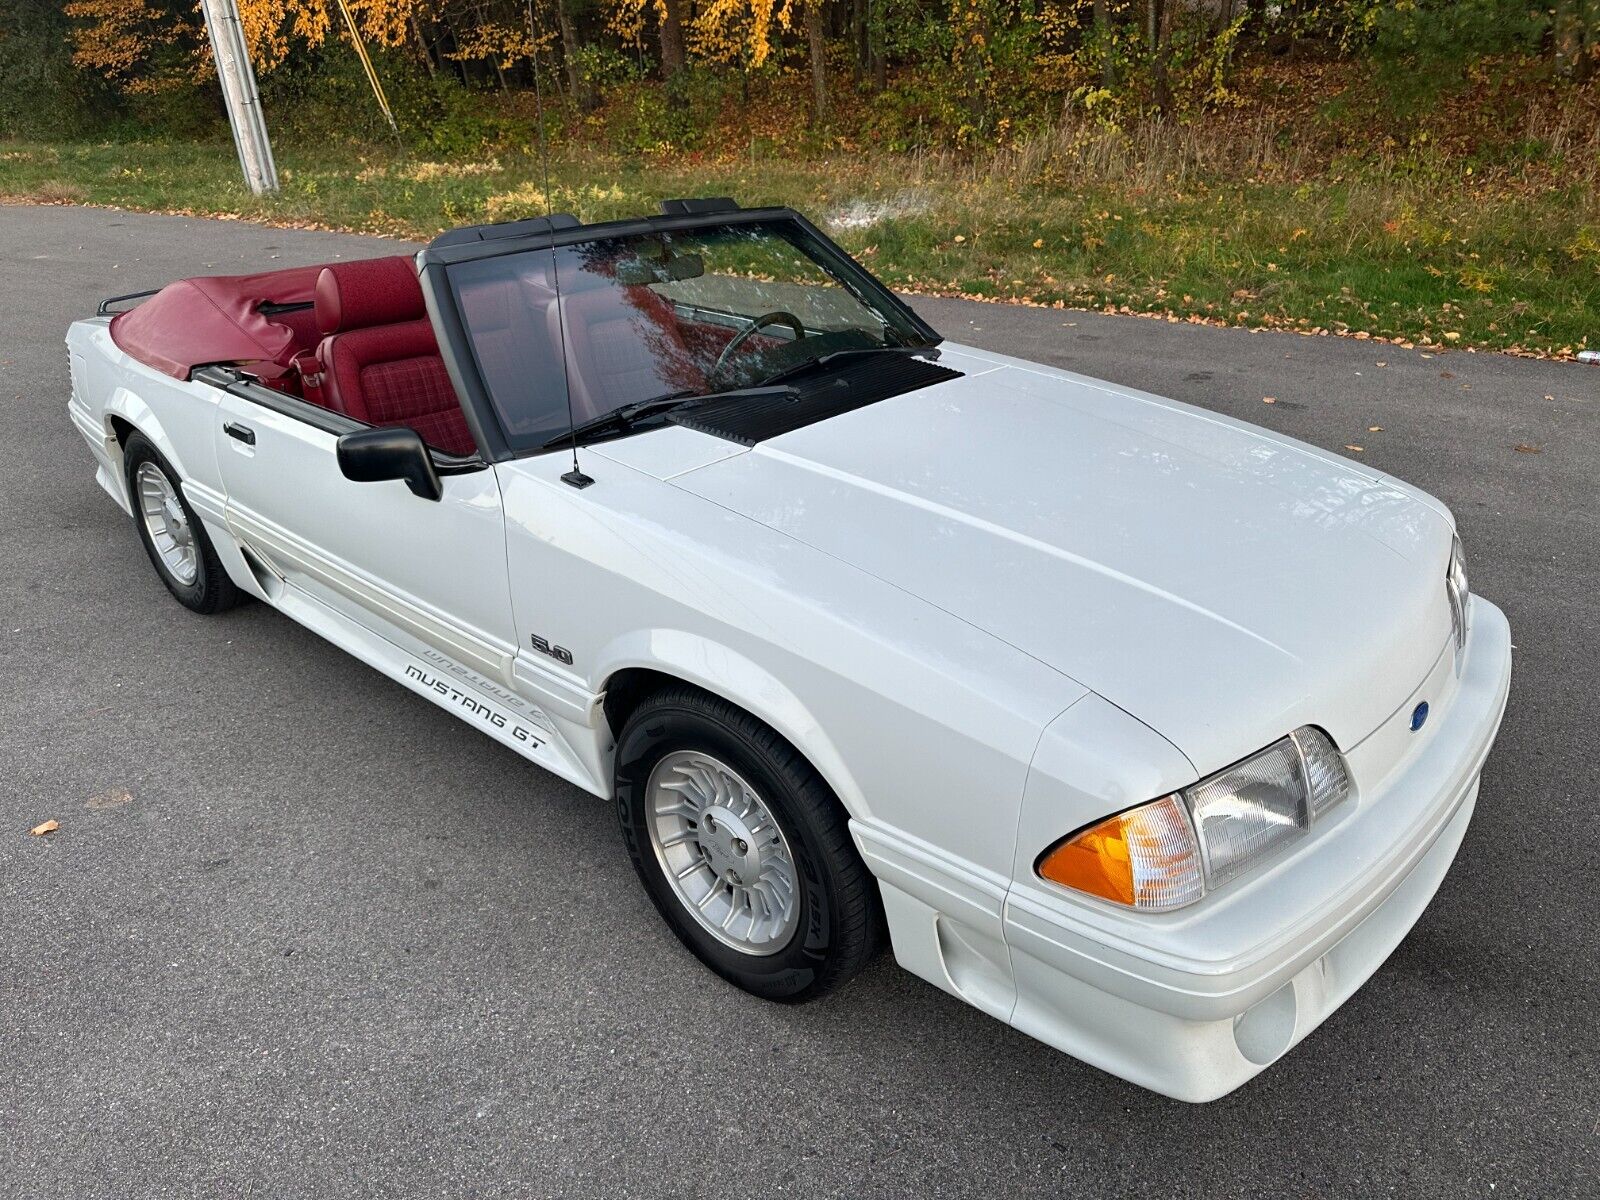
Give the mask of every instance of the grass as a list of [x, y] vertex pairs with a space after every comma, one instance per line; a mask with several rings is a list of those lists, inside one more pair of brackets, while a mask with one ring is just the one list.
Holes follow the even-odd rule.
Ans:
[[[1400, 342], [1566, 355], [1600, 340], [1600, 142], [1566, 128], [1535, 130], [1524, 158], [1494, 165], [1403, 146], [1350, 164], [1286, 147], [1267, 125], [1225, 121], [1208, 129], [1151, 126], [1127, 133], [1081, 124], [986, 157], [857, 155], [807, 160], [731, 157], [718, 161], [659, 161], [569, 154], [551, 165], [554, 206], [590, 221], [651, 211], [662, 196], [730, 194], [747, 204], [787, 203], [832, 226], [837, 238], [888, 282], [908, 290], [1014, 302], [1149, 313], [1184, 319], [1386, 338]], [[385, 151], [279, 149], [282, 194], [257, 200], [242, 187], [231, 143], [49, 145], [0, 140], [0, 197], [212, 215], [425, 238], [452, 226], [544, 212], [539, 165], [525, 153], [431, 163]]]

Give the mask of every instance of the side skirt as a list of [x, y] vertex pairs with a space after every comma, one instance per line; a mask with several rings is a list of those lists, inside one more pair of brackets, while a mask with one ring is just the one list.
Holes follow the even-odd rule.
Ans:
[[595, 779], [553, 719], [531, 703], [495, 686], [431, 648], [416, 644], [407, 648], [351, 619], [289, 583], [271, 601], [278, 610], [355, 657], [455, 715], [473, 727], [532, 762], [592, 793], [604, 795], [607, 789]]

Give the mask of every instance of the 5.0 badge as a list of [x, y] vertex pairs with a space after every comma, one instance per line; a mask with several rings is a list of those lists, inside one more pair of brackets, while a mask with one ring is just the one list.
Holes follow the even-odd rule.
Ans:
[[574, 661], [572, 653], [567, 649], [561, 646], [552, 644], [545, 638], [539, 635], [532, 635], [530, 641], [533, 649], [551, 657], [567, 665], [571, 665]]

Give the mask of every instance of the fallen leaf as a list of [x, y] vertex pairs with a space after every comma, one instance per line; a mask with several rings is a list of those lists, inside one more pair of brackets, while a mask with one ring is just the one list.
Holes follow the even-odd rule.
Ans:
[[1270, 404], [1276, 404], [1277, 402], [1276, 398], [1271, 396], [1263, 397], [1263, 403]]
[[1044, 239], [1040, 238], [1032, 242], [1033, 248], [1038, 249], [1044, 247]]
[[1537, 454], [1542, 452], [1542, 448], [1527, 444], [1518, 444], [1514, 446], [1514, 450], [1520, 453]]
[[1357, 452], [1364, 452], [1364, 447], [1353, 444], [1348, 444], [1343, 447], [1348, 451]]
[[116, 808], [130, 803], [132, 799], [131, 793], [127, 789], [113, 788], [90, 796], [86, 802], [86, 807], [92, 810], [103, 810]]
[[965, 235], [956, 235], [954, 239], [955, 243], [959, 244], [964, 243], [966, 239]]
[[60, 828], [59, 822], [54, 819], [45, 821], [41, 824], [34, 827], [29, 831], [31, 835], [37, 837], [43, 836], [53, 832]]
[[1461, 335], [1459, 332], [1453, 331], [1446, 331], [1443, 336], [1447, 341], [1456, 341], [1460, 339]]

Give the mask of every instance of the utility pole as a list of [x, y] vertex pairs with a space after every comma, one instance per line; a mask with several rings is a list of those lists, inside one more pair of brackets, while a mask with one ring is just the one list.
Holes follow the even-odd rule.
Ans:
[[242, 172], [253, 194], [259, 195], [278, 191], [279, 183], [252, 67], [239, 15], [236, 0], [201, 0], [202, 7]]

